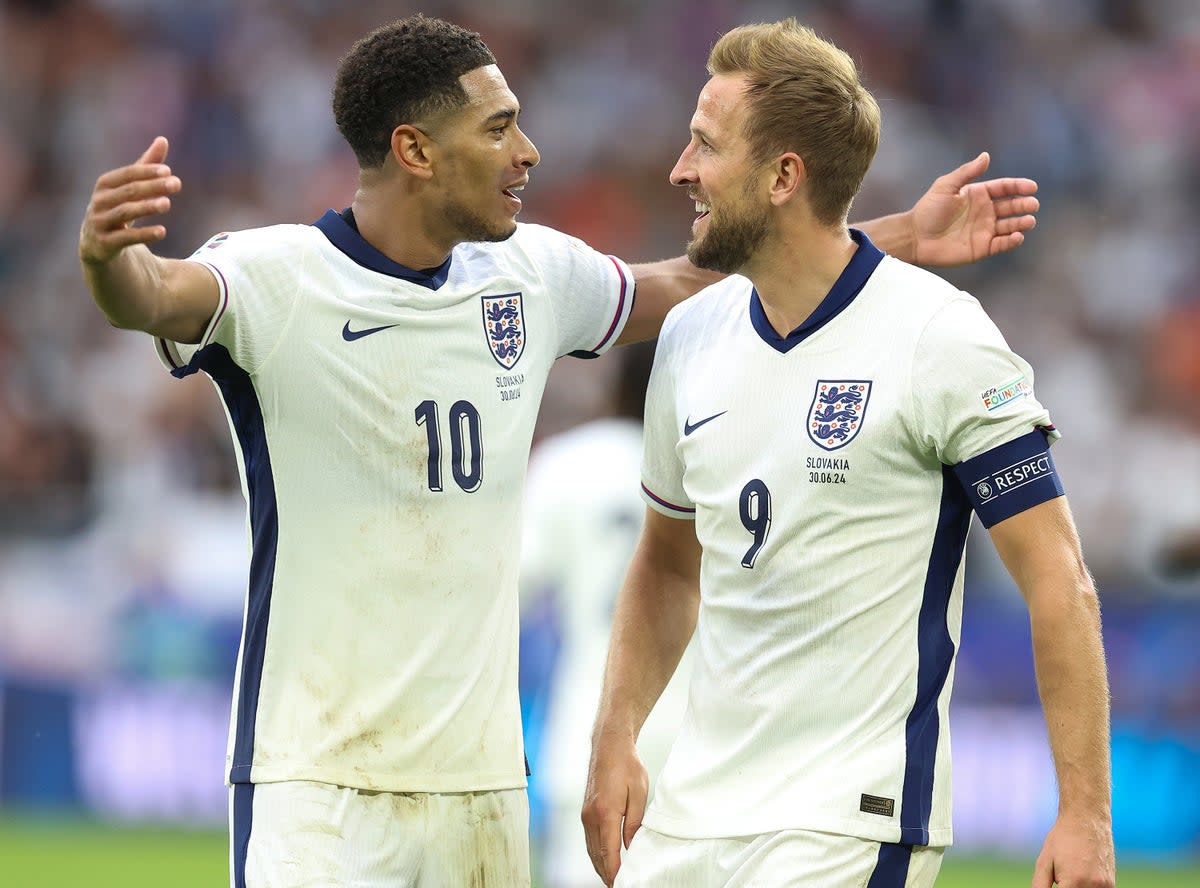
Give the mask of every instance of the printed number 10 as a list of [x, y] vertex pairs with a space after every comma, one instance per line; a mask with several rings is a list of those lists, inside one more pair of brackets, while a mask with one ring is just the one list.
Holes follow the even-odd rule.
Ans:
[[[478, 489], [482, 479], [482, 449], [480, 419], [477, 409], [469, 401], [459, 400], [451, 406], [449, 414], [449, 434], [451, 445], [451, 469], [455, 481], [462, 490], [469, 493]], [[425, 400], [415, 410], [416, 425], [426, 427], [429, 451], [427, 465], [428, 488], [432, 491], [442, 491], [441, 447], [437, 403], [431, 400]]]

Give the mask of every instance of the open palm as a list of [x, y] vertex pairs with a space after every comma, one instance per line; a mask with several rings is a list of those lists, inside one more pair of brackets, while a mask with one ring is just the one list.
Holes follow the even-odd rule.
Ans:
[[944, 266], [965, 264], [1013, 249], [1024, 241], [1024, 233], [1035, 226], [1039, 203], [1036, 197], [1037, 183], [1030, 179], [1008, 177], [975, 182], [988, 168], [991, 157], [984, 151], [977, 158], [938, 178], [913, 207], [912, 218], [915, 240], [915, 260], [918, 264]]

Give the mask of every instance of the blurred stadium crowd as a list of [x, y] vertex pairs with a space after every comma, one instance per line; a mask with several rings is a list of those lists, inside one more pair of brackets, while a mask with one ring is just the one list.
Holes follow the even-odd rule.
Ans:
[[[1189, 0], [845, 0], [788, 3], [739, 0], [508, 0], [487, 4], [462, 0], [419, 7], [481, 31], [523, 105], [522, 125], [542, 150], [522, 219], [554, 225], [633, 261], [678, 254], [688, 231], [692, 204], [665, 179], [683, 143], [709, 46], [720, 31], [739, 23], [794, 14], [851, 52], [884, 110], [883, 144], [853, 214], [860, 218], [908, 207], [934, 177], [988, 148], [994, 175], [1034, 176], [1041, 185], [1039, 226], [1019, 252], [947, 275], [980, 298], [1011, 342], [1037, 368], [1038, 392], [1065, 436], [1054, 453], [1071, 495], [1086, 554], [1106, 601], [1117, 715], [1162, 722], [1200, 748], [1200, 575], [1164, 570], [1164, 551], [1200, 535], [1200, 100], [1200, 6]], [[77, 230], [88, 195], [99, 172], [134, 160], [156, 134], [171, 138], [170, 164], [185, 184], [167, 221], [166, 255], [185, 256], [215, 231], [308, 220], [351, 199], [357, 168], [331, 122], [329, 95], [336, 61], [355, 39], [378, 23], [418, 10], [407, 3], [324, 0], [4, 0], [0, 5], [0, 683], [91, 684], [109, 678], [228, 681], [240, 622], [246, 564], [243, 505], [224, 417], [210, 386], [196, 376], [178, 383], [161, 370], [145, 337], [111, 330], [87, 297], [76, 263]], [[1029, 662], [1019, 642], [989, 645], [983, 629], [960, 661], [960, 698], [1032, 703], [1032, 682], [1006, 689], [1011, 664]], [[605, 363], [562, 362], [551, 381], [540, 433], [565, 429], [599, 409], [610, 374]], [[976, 533], [968, 596], [1021, 608], [982, 534]]]

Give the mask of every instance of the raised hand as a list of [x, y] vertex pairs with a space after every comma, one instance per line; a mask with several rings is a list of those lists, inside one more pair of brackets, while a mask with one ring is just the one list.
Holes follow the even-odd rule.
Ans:
[[965, 264], [1013, 249], [1024, 241], [1024, 233], [1035, 226], [1039, 203], [1036, 197], [1037, 182], [1024, 178], [1001, 178], [978, 182], [972, 181], [987, 171], [991, 158], [984, 151], [973, 160], [938, 178], [914, 206], [911, 212], [914, 240], [914, 260], [917, 264], [946, 266]]
[[162, 240], [167, 232], [162, 224], [134, 228], [132, 223], [144, 218], [169, 212], [171, 204], [170, 195], [177, 193], [182, 187], [180, 179], [172, 174], [165, 162], [169, 148], [167, 139], [162, 136], [155, 138], [136, 163], [106, 172], [98, 178], [85, 214], [80, 233], [79, 258], [86, 264], [100, 264], [110, 262], [124, 248], [137, 244], [149, 244]]
[[164, 239], [166, 232], [164, 225], [133, 226], [138, 220], [168, 212], [172, 196], [183, 187], [165, 163], [169, 144], [164, 137], [156, 137], [136, 163], [106, 172], [98, 178], [81, 225], [79, 251], [83, 276], [95, 302], [115, 327], [140, 330], [180, 343], [198, 343], [215, 311], [219, 296], [216, 279], [202, 264], [155, 256], [146, 246]]

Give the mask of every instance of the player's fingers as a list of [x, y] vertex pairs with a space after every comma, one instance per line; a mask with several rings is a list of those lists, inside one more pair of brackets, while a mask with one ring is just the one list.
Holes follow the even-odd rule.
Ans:
[[1020, 231], [1028, 231], [1036, 227], [1037, 221], [1035, 216], [1029, 215], [998, 219], [995, 221], [995, 230], [997, 234], [1006, 235]]
[[611, 843], [607, 847], [604, 856], [605, 875], [603, 877], [610, 888], [614, 884], [621, 865], [620, 825], [614, 830]]
[[162, 240], [166, 235], [166, 227], [159, 225], [152, 226], [131, 227], [108, 233], [99, 239], [104, 246], [115, 252], [126, 247], [138, 244], [149, 244]]
[[1052, 888], [1054, 880], [1054, 871], [1052, 858], [1043, 852], [1036, 861], [1033, 875], [1031, 883], [1031, 888]]
[[1012, 197], [992, 200], [994, 214], [999, 218], [1012, 217], [1035, 214], [1040, 208], [1040, 203], [1036, 197], [1030, 196]]
[[990, 156], [986, 151], [980, 153], [976, 158], [963, 164], [954, 170], [938, 178], [934, 184], [936, 189], [955, 192], [976, 179], [986, 171], [990, 163]]
[[589, 839], [589, 851], [594, 867], [606, 885], [612, 885], [620, 866], [621, 838], [620, 817], [615, 817], [607, 820]]
[[145, 200], [123, 203], [106, 212], [93, 212], [91, 221], [94, 228], [99, 231], [108, 231], [120, 229], [139, 219], [153, 215], [160, 215], [169, 211], [171, 203], [169, 197], [161, 196]]
[[610, 812], [598, 800], [591, 798], [585, 804], [581, 818], [584, 825], [587, 850], [595, 871], [610, 886], [612, 879], [609, 874], [608, 866], [614, 840], [619, 843], [619, 833], [620, 813], [615, 811]]
[[138, 160], [137, 164], [155, 164], [164, 162], [169, 149], [169, 144], [167, 139], [161, 135], [152, 140], [150, 145]]
[[1005, 177], [985, 181], [979, 184], [986, 189], [989, 196], [994, 199], [1017, 195], [1032, 195], [1039, 189], [1036, 181], [1031, 179], [1018, 177]]
[[171, 173], [170, 167], [164, 164], [134, 164], [107, 171], [98, 178], [95, 187], [96, 192], [117, 188], [133, 181], [169, 177]]
[[647, 801], [648, 789], [647, 785], [640, 782], [631, 786], [623, 824], [622, 837], [624, 847], [628, 849], [634, 836], [642, 824]]
[[91, 207], [92, 213], [102, 213], [124, 204], [168, 196], [177, 193], [183, 185], [177, 176], [165, 176], [130, 181], [119, 186], [98, 190], [93, 196]]
[[595, 871], [605, 885], [611, 886], [615, 878], [615, 871], [610, 876], [609, 869], [609, 856], [608, 848], [602, 841], [593, 846], [589, 842], [588, 853]]
[[1021, 245], [1024, 240], [1024, 234], [1021, 232], [1014, 232], [1006, 235], [1000, 235], [993, 237], [990, 243], [990, 255], [995, 255], [1009, 251]]

